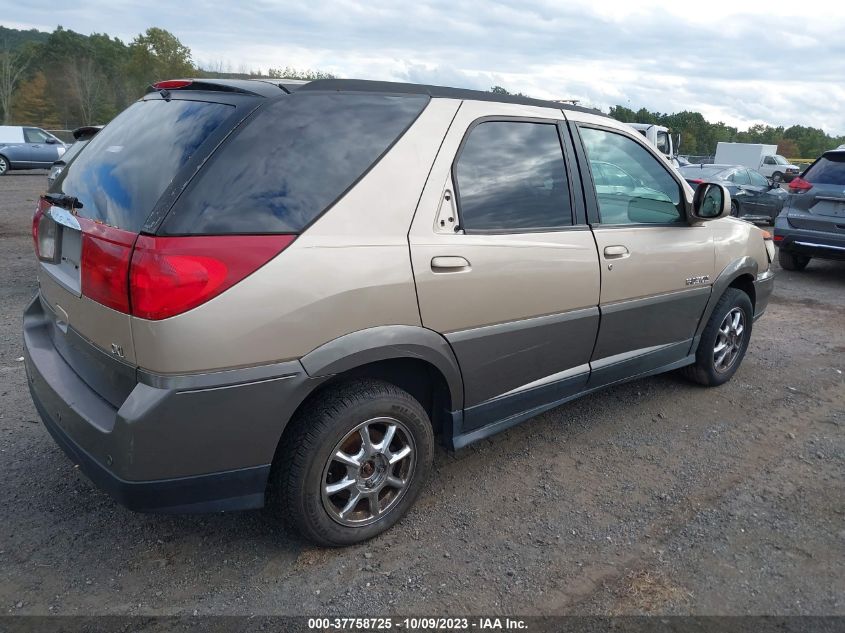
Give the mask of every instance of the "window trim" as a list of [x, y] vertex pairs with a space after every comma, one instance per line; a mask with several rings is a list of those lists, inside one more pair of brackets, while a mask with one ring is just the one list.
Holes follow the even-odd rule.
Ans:
[[[571, 230], [583, 230], [587, 227], [582, 224], [577, 224], [576, 203], [573, 191], [573, 177], [572, 168], [567, 164], [568, 154], [560, 124], [566, 120], [537, 117], [527, 117], [500, 115], [489, 115], [475, 119], [467, 126], [450, 167], [450, 172], [458, 221], [455, 228], [456, 232], [471, 235], [513, 235], [539, 233], [550, 233]], [[473, 229], [467, 230], [462, 223], [461, 198], [457, 170], [458, 164], [472, 131], [478, 126], [488, 122], [508, 122], [541, 124], [553, 126], [556, 131], [560, 148], [568, 189], [570, 212], [570, 224], [562, 227], [546, 227], [515, 229]]]
[[[609, 126], [592, 123], [585, 123], [578, 121], [572, 121], [570, 128], [582, 153], [583, 159], [579, 158], [579, 162], [582, 179], [588, 178], [589, 182], [584, 182], [584, 190], [590, 192], [591, 199], [588, 203], [588, 216], [591, 226], [595, 224], [602, 228], [659, 227], [690, 227], [688, 204], [686, 198], [686, 192], [678, 175], [674, 174], [665, 163], [666, 159], [664, 155], [658, 151], [647, 142], [643, 142], [634, 135], [624, 130]], [[580, 129], [592, 129], [620, 135], [631, 140], [639, 145], [655, 157], [658, 163], [675, 182], [679, 189], [680, 201], [676, 206], [681, 214], [681, 222], [653, 223], [637, 223], [611, 224], [602, 222], [595, 184], [592, 173], [589, 156], [580, 133]]]

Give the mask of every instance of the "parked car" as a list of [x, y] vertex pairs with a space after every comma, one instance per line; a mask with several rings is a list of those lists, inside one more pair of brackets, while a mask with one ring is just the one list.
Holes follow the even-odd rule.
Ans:
[[755, 170], [746, 168], [741, 165], [726, 165], [711, 164], [682, 166], [679, 170], [683, 177], [694, 187], [704, 182], [717, 182], [727, 188], [731, 195], [731, 215], [748, 221], [774, 223], [776, 217], [782, 210], [787, 194], [778, 183], [771, 183], [761, 174]]
[[788, 182], [799, 174], [800, 169], [782, 156], [777, 154], [777, 145], [745, 143], [718, 142], [714, 163], [721, 164], [735, 164], [742, 165], [750, 169], [755, 169], [775, 183]]
[[55, 136], [39, 128], [22, 126], [0, 126], [0, 176], [5, 174], [12, 170], [23, 169], [49, 168], [52, 164], [62, 156], [66, 149], [65, 144]]
[[[773, 247], [760, 229], [728, 217], [730, 196], [722, 185], [705, 183], [694, 191], [636, 131], [594, 111], [547, 101], [441, 87], [348, 80], [322, 80], [284, 89], [269, 82], [202, 79], [161, 82], [95, 136], [40, 200], [33, 222], [40, 288], [24, 315], [25, 362], [32, 396], [47, 429], [82, 471], [119, 501], [136, 510], [172, 512], [227, 511], [271, 506], [306, 538], [331, 547], [359, 542], [388, 529], [412, 506], [431, 470], [435, 438], [456, 450], [577, 397], [621, 381], [675, 369], [704, 386], [722, 385], [737, 371], [773, 287]], [[615, 165], [640, 184], [616, 193], [612, 202], [598, 194], [590, 162]]]
[[845, 260], [845, 148], [826, 152], [811, 165], [800, 177], [793, 180], [789, 186], [790, 194], [783, 211], [776, 220], [773, 239], [779, 248], [778, 260], [781, 266], [788, 270], [804, 270], [812, 258]]
[[73, 130], [72, 134], [75, 140], [58, 160], [54, 162], [48, 174], [48, 184], [52, 184], [69, 161], [81, 151], [91, 138], [99, 132], [103, 126], [84, 126]]

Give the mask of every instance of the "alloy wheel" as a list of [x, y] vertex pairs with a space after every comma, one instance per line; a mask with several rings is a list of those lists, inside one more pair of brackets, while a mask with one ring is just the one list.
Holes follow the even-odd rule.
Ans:
[[745, 315], [741, 308], [735, 307], [724, 318], [717, 333], [713, 354], [714, 364], [716, 371], [723, 372], [728, 371], [736, 361], [742, 348], [745, 330]]
[[0, 175], [4, 175], [8, 168], [8, 163], [6, 159], [2, 157], [0, 157]]
[[408, 428], [400, 420], [390, 417], [378, 417], [363, 422], [346, 434], [334, 448], [324, 468], [321, 483], [321, 497], [324, 508], [333, 520], [344, 526], [357, 527], [370, 524], [378, 520], [395, 507], [404, 495], [414, 473], [416, 453], [413, 437]]

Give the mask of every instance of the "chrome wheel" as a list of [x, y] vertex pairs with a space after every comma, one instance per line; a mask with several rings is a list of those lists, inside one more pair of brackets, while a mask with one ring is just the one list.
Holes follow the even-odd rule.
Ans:
[[413, 437], [407, 427], [400, 421], [391, 417], [378, 417], [363, 422], [350, 431], [334, 448], [324, 469], [321, 481], [321, 495], [324, 508], [332, 519], [344, 526], [358, 527], [373, 523], [390, 511], [403, 496], [414, 473], [416, 453]]
[[714, 365], [717, 372], [725, 372], [731, 368], [739, 356], [743, 343], [745, 328], [745, 316], [742, 309], [735, 307], [724, 318], [717, 333], [713, 354]]
[[4, 175], [8, 169], [8, 163], [7, 161], [4, 157], [0, 156], [0, 175]]

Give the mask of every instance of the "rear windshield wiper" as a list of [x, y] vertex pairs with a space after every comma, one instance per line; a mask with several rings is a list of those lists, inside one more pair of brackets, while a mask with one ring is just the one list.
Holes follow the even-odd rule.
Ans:
[[83, 208], [83, 203], [79, 201], [76, 197], [61, 193], [46, 193], [41, 197], [53, 205], [64, 209], [71, 210]]

